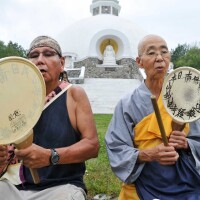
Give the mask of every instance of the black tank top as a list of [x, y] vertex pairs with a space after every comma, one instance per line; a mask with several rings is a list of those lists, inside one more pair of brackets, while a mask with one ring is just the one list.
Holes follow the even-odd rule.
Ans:
[[[67, 108], [66, 104], [67, 92], [59, 97], [48, 107], [44, 110], [39, 120], [34, 128], [34, 143], [45, 148], [57, 148], [66, 147], [71, 145], [79, 141], [80, 141], [81, 136], [79, 132], [75, 131], [71, 124], [69, 117]], [[29, 189], [34, 190], [40, 190], [55, 186], [69, 183], [77, 186], [82, 188], [86, 191], [85, 185], [83, 181], [83, 176], [85, 172], [85, 162], [81, 163], [69, 164], [64, 164], [44, 167], [37, 170], [41, 181], [39, 184], [35, 185], [33, 182], [32, 177], [28, 168], [23, 167], [23, 174], [26, 182], [21, 185], [17, 186], [18, 189], [29, 190]]]

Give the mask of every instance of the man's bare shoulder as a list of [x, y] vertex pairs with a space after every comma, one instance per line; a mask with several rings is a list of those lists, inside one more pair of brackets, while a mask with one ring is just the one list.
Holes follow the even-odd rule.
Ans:
[[85, 91], [82, 87], [75, 85], [73, 85], [69, 90], [69, 92], [71, 96], [74, 100], [74, 101], [79, 102], [77, 101], [82, 101], [84, 99], [88, 99], [87, 96], [86, 92]]

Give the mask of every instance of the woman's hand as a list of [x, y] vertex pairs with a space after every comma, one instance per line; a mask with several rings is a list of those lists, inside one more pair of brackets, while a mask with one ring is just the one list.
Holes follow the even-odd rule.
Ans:
[[170, 133], [169, 141], [169, 145], [174, 147], [176, 149], [183, 149], [187, 150], [189, 147], [188, 148], [188, 143], [186, 138], [186, 134], [182, 131], [183, 132], [177, 131], [172, 131], [171, 135]]
[[156, 161], [162, 165], [171, 165], [175, 164], [175, 163], [179, 157], [179, 154], [178, 154], [173, 146], [164, 146], [164, 144], [162, 143], [151, 149], [144, 150], [140, 150], [139, 153], [138, 162], [149, 162]]

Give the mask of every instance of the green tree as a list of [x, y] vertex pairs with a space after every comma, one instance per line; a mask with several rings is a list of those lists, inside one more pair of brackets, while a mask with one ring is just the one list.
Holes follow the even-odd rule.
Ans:
[[174, 50], [172, 48], [171, 53], [171, 62], [173, 62], [174, 66], [174, 68], [177, 68], [177, 62], [180, 58], [181, 60], [181, 57], [185, 56], [187, 52], [189, 49], [189, 45], [185, 44], [178, 44], [178, 48], [177, 46]]
[[179, 58], [176, 62], [176, 67], [187, 66], [189, 66], [200, 70], [200, 48], [196, 47], [198, 46], [194, 46], [190, 48], [185, 55]]
[[9, 42], [6, 46], [3, 41], [0, 41], [0, 58], [2, 58], [10, 56], [15, 56], [26, 57], [26, 52], [21, 45], [20, 45], [16, 43], [12, 43], [14, 42], [10, 41]]
[[6, 46], [3, 41], [0, 41], [0, 58], [6, 57]]

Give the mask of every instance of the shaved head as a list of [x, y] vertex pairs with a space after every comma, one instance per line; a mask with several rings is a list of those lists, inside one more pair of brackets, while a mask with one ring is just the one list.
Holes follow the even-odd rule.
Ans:
[[159, 40], [164, 41], [164, 42], [166, 45], [167, 47], [167, 44], [165, 40], [161, 37], [157, 35], [149, 34], [151, 35], [148, 35], [141, 39], [138, 45], [138, 56], [141, 56], [144, 52], [147, 44], [151, 42], [157, 41]]

